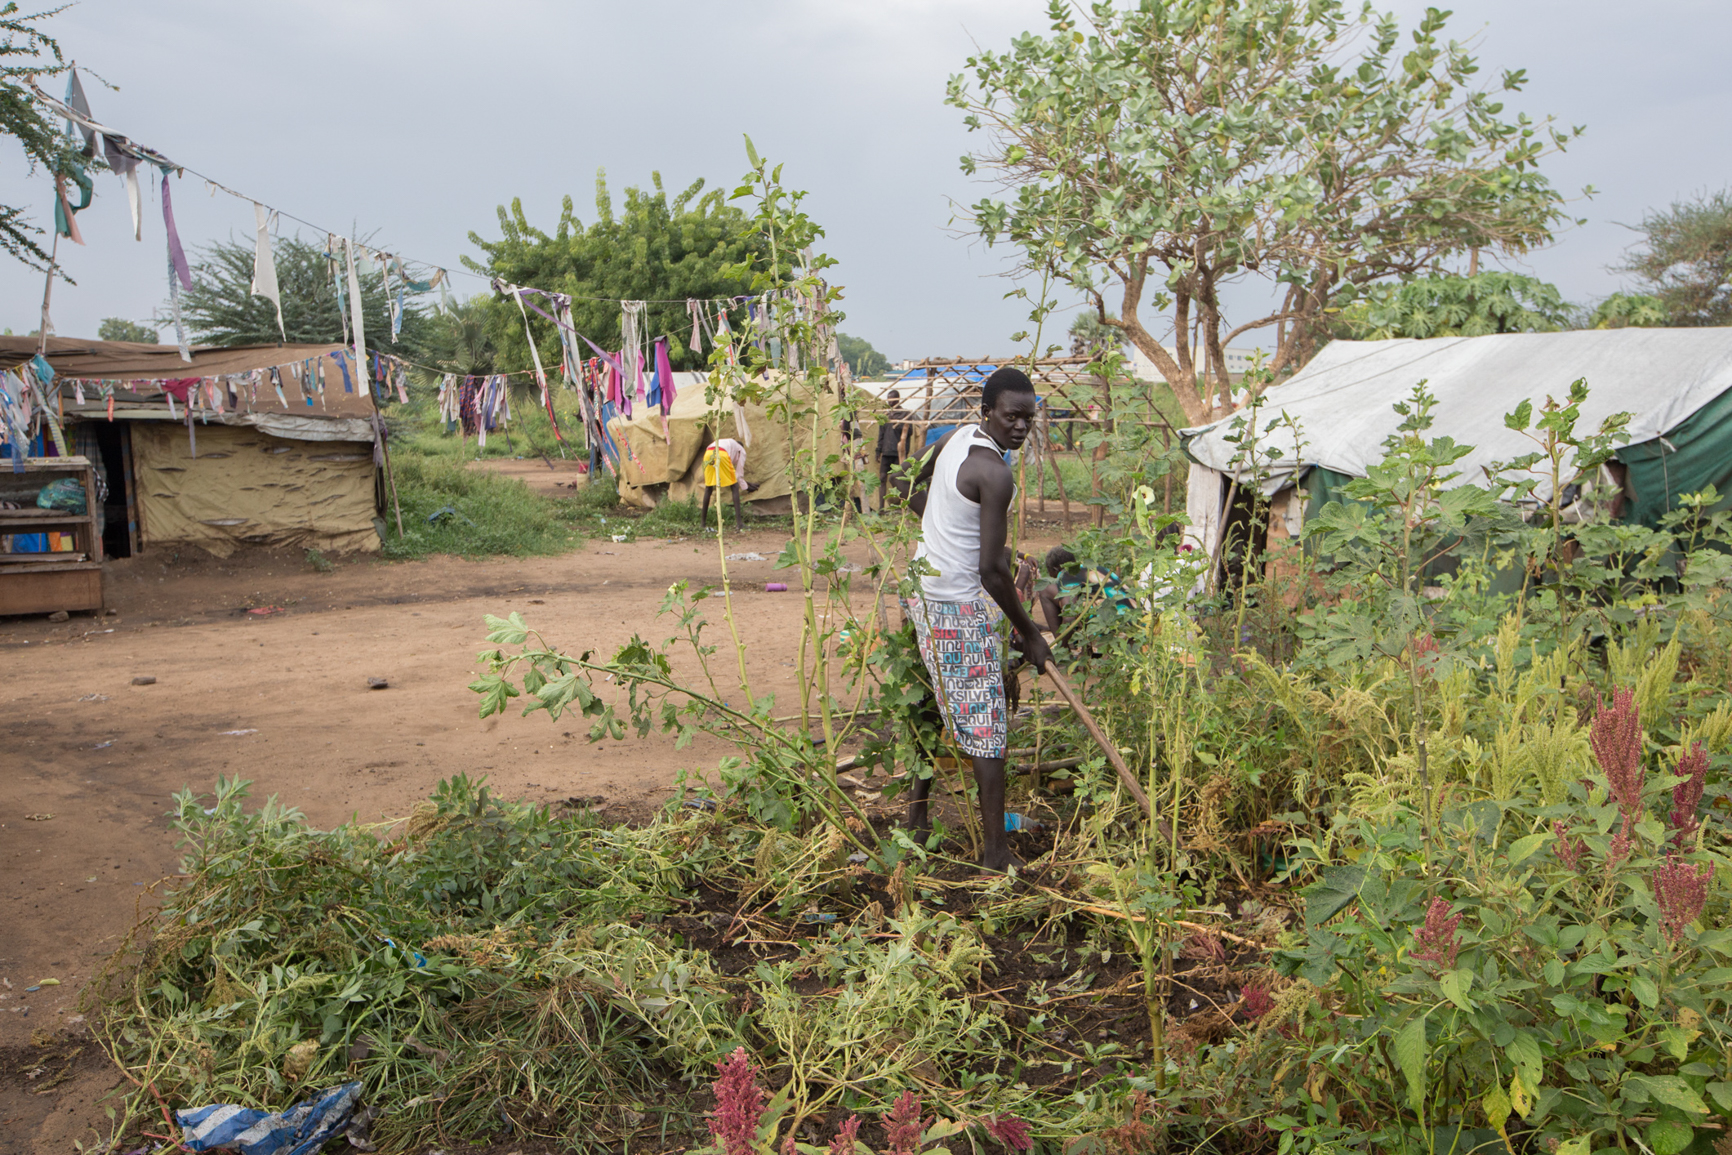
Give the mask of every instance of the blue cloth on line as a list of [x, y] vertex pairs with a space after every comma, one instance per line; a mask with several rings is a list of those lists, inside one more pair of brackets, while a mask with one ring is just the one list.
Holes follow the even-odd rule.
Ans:
[[243, 1155], [312, 1155], [328, 1140], [342, 1133], [361, 1104], [361, 1082], [352, 1082], [336, 1087], [278, 1114], [231, 1105], [217, 1105], [175, 1112], [176, 1121], [183, 1130], [183, 1145], [194, 1153], [232, 1147]]
[[346, 356], [340, 351], [332, 351], [328, 355], [337, 362], [342, 372], [345, 393], [353, 393], [354, 389]]

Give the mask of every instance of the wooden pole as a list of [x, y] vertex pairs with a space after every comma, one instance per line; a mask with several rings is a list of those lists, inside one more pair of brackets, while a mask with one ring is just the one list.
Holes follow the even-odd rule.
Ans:
[[1230, 483], [1218, 525], [1218, 538], [1211, 556], [1209, 572], [1205, 588], [1205, 593], [1214, 593], [1218, 588], [1218, 576], [1222, 562], [1227, 534], [1227, 528], [1238, 489], [1238, 480], [1236, 475]]
[[1050, 443], [1050, 421], [1046, 410], [1043, 406], [1040, 424], [1036, 475], [1039, 483], [1038, 510], [1043, 516], [1046, 512], [1046, 501], [1044, 475], [1045, 471], [1045, 463]]
[[54, 233], [50, 257], [50, 263], [45, 279], [44, 293], [39, 324], [39, 334], [38, 355], [46, 355], [47, 349], [51, 293], [55, 269], [57, 268], [57, 251], [60, 234], [56, 227]]
[[1059, 455], [1055, 453], [1049, 456], [1063, 509], [1065, 521], [1065, 532], [1067, 536], [1071, 525], [1071, 508], [1061, 471]]
[[388, 445], [388, 430], [384, 422], [373, 387], [373, 383], [368, 375], [363, 373], [365, 389], [374, 412], [374, 419], [377, 424], [376, 434], [384, 462], [388, 485], [391, 495], [400, 539], [405, 536], [399, 500]]
[[386, 437], [382, 431], [380, 440], [384, 458], [388, 484], [391, 492], [396, 521], [400, 539], [405, 536], [399, 499]]
[[[1171, 463], [1169, 459], [1167, 471], [1163, 476], [1164, 487], [1163, 502], [1163, 515], [1170, 515], [1172, 511], [1172, 474]], [[1171, 443], [1171, 436], [1170, 429], [1163, 429], [1163, 440], [1165, 448], [1170, 455]]]
[[1150, 816], [1152, 812], [1149, 800], [1139, 781], [1132, 774], [1116, 747], [1110, 743], [1088, 710], [1063, 676], [1055, 660], [1049, 660], [1045, 667], [1045, 672], [1052, 680], [1055, 686], [1081, 720], [1091, 736], [1106, 754], [1124, 785], [1138, 803], [1145, 815]]

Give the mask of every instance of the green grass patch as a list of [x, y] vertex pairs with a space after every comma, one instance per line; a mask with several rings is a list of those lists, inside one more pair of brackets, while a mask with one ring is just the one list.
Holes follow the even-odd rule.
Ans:
[[392, 559], [415, 559], [438, 553], [470, 557], [501, 555], [520, 556], [552, 555], [571, 549], [585, 540], [581, 509], [576, 503], [538, 494], [522, 482], [485, 471], [467, 469], [461, 461], [401, 451], [392, 458], [405, 533], [398, 535], [393, 514], [388, 511], [383, 555]]

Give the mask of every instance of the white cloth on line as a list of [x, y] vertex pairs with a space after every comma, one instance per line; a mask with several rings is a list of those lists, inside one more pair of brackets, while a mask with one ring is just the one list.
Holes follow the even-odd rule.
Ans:
[[255, 257], [251, 294], [263, 297], [272, 302], [275, 309], [279, 333], [286, 343], [286, 331], [284, 326], [279, 287], [270, 238], [270, 229], [277, 215], [255, 201], [256, 238]]

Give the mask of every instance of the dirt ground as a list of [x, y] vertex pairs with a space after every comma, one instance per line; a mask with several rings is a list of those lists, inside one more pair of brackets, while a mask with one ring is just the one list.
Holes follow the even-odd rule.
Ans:
[[[682, 750], [660, 737], [589, 744], [581, 721], [507, 715], [480, 721], [470, 683], [485, 637], [483, 615], [518, 611], [558, 648], [609, 653], [635, 633], [657, 642], [673, 631], [655, 612], [671, 583], [719, 584], [720, 562], [713, 540], [594, 542], [560, 558], [469, 560], [441, 557], [410, 563], [340, 559], [332, 572], [316, 572], [298, 551], [243, 551], [221, 561], [196, 550], [152, 550], [104, 569], [109, 614], [53, 624], [42, 616], [0, 619], [0, 650], [13, 674], [0, 689], [5, 741], [0, 791], [0, 1154], [71, 1151], [75, 1140], [91, 1143], [115, 1074], [80, 1028], [78, 992], [131, 926], [151, 884], [172, 874], [178, 861], [166, 813], [172, 793], [186, 786], [208, 794], [219, 775], [251, 778], [255, 802], [273, 794], [304, 811], [315, 826], [403, 817], [445, 776], [484, 775], [504, 795], [542, 801], [601, 796], [615, 813], [642, 814], [665, 799], [681, 769], [713, 769], [726, 748], [704, 737]], [[764, 592], [764, 581], [788, 578], [769, 560], [729, 563], [754, 692], [774, 691], [791, 712], [799, 701], [793, 657], [801, 632], [798, 594]], [[775, 558], [786, 533], [760, 530], [729, 538], [729, 552]], [[575, 480], [536, 461], [511, 463], [558, 481]], [[695, 660], [682, 654], [675, 667], [696, 678]], [[710, 640], [726, 642], [718, 609]]]
[[495, 473], [523, 481], [531, 490], [550, 496], [568, 496], [587, 483], [588, 475], [576, 457], [566, 459], [536, 456], [522, 459], [487, 458], [469, 462], [467, 468]]

